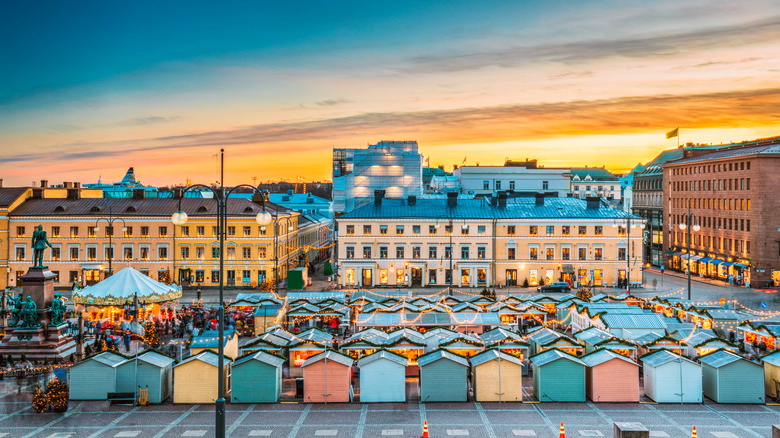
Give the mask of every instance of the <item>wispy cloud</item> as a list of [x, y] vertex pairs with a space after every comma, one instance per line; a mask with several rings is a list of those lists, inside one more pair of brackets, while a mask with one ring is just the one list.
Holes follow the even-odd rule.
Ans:
[[568, 64], [601, 59], [608, 57], [655, 57], [679, 54], [683, 52], [695, 52], [722, 46], [736, 47], [761, 42], [780, 40], [780, 16], [774, 16], [763, 20], [729, 26], [716, 27], [666, 35], [637, 38], [594, 39], [567, 43], [531, 45], [455, 54], [417, 56], [409, 60], [410, 65], [397, 71], [406, 74], [437, 73], [479, 69], [492, 66], [506, 68], [545, 62], [554, 62]]
[[333, 99], [328, 99], [316, 102], [315, 103], [316, 105], [321, 106], [333, 106], [348, 103], [352, 102], [351, 101], [347, 99], [343, 98], [337, 98]]
[[120, 121], [115, 124], [118, 126], [142, 126], [173, 122], [177, 120], [181, 117], [177, 116], [164, 117], [158, 116], [146, 116], [148, 117], [134, 118]]

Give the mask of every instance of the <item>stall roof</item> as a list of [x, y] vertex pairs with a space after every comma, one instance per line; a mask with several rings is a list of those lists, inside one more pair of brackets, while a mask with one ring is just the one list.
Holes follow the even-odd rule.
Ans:
[[780, 367], [780, 350], [777, 350], [774, 352], [766, 355], [760, 358], [763, 362], [768, 363], [772, 365]]
[[446, 350], [438, 349], [440, 350], [435, 350], [422, 356], [418, 357], [418, 365], [422, 367], [437, 361], [441, 359], [446, 359], [464, 366], [467, 367], [469, 366], [468, 360], [463, 357], [450, 352]]
[[611, 333], [604, 331], [596, 327], [588, 327], [590, 328], [581, 331], [574, 334], [574, 337], [579, 340], [591, 345], [594, 345], [599, 342], [610, 339], [614, 337]]
[[234, 367], [244, 363], [248, 361], [253, 360], [279, 368], [285, 363], [286, 359], [263, 351], [257, 351], [257, 352], [244, 356], [238, 359], [234, 362], [232, 366]]
[[252, 316], [261, 317], [278, 316], [280, 312], [284, 306], [280, 304], [262, 304], [261, 306], [256, 308]]
[[664, 334], [660, 334], [656, 332], [651, 332], [633, 339], [632, 338], [632, 342], [638, 345], [646, 345], [651, 343], [664, 336]]
[[726, 350], [718, 350], [704, 356], [699, 357], [698, 359], [701, 363], [706, 364], [710, 366], [715, 368], [719, 368], [744, 359], [742, 357], [730, 351]]
[[356, 325], [361, 327], [374, 326], [403, 326], [407, 325], [424, 326], [478, 325], [500, 325], [500, 317], [494, 313], [466, 313], [462, 314], [448, 313], [436, 313], [432, 312], [422, 313], [385, 313], [378, 312], [374, 313], [360, 313], [357, 318]]
[[555, 349], [551, 349], [530, 358], [531, 362], [536, 366], [541, 366], [562, 359], [569, 360], [584, 366], [587, 365], [581, 360], [576, 357], [562, 351]]
[[305, 360], [303, 367], [305, 367], [319, 361], [327, 359], [341, 364], [346, 366], [351, 367], [354, 361], [353, 358], [331, 350], [327, 350], [325, 351], [310, 357]]
[[398, 298], [412, 298], [412, 291], [392, 290], [384, 290], [380, 293], [375, 293], [371, 291], [365, 290], [361, 290], [352, 293], [350, 297], [350, 302], [355, 301], [361, 299], [367, 299], [376, 301], [380, 301], [389, 297]]
[[623, 329], [666, 329], [667, 325], [662, 318], [662, 317], [655, 313], [643, 314], [637, 314], [615, 313], [610, 312], [602, 316], [601, 319], [608, 328], [614, 329], [618, 328]]
[[391, 361], [399, 364], [403, 366], [408, 366], [408, 359], [405, 357], [387, 350], [379, 350], [379, 351], [363, 357], [358, 360], [358, 367], [361, 367], [371, 363], [377, 360], [383, 359]]
[[95, 361], [113, 368], [127, 361], [128, 359], [120, 355], [107, 351], [88, 358], [87, 359]]
[[[211, 365], [215, 367], [219, 367], [218, 362], [219, 358], [218, 354], [210, 350], [205, 350], [193, 356], [191, 356], [185, 359], [176, 366], [180, 366], [193, 361], [197, 360]], [[225, 365], [229, 364], [229, 360], [225, 360]]]
[[163, 368], [175, 362], [175, 359], [154, 351], [149, 350], [137, 356], [138, 359], [151, 365]]
[[500, 356], [501, 360], [505, 360], [516, 364], [522, 366], [523, 362], [516, 357], [504, 352], [497, 349], [489, 349], [485, 351], [474, 356], [470, 359], [471, 365], [475, 367], [490, 361], [493, 360], [497, 360]]
[[314, 291], [310, 292], [288, 292], [286, 297], [289, 303], [296, 300], [303, 299], [310, 301], [320, 301], [329, 299], [333, 299], [341, 301], [345, 301], [346, 292], [330, 291]]
[[643, 357], [642, 360], [644, 366], [648, 366], [655, 367], [671, 362], [681, 360], [694, 364], [694, 362], [690, 360], [685, 357], [675, 354], [670, 351], [666, 349], [660, 349], [658, 351]]
[[635, 362], [626, 357], [611, 350], [605, 349], [601, 349], [581, 357], [580, 359], [589, 367], [593, 367], [614, 359], [618, 359], [632, 364], [637, 365]]
[[[202, 332], [196, 337], [193, 338], [190, 346], [192, 348], [219, 348], [218, 338], [220, 333], [216, 330], [207, 330]], [[235, 330], [225, 330], [223, 340], [225, 345], [236, 334]]]
[[524, 339], [519, 335], [511, 331], [501, 327], [498, 327], [478, 335], [486, 344], [490, 344], [496, 342], [506, 340], [512, 340], [521, 341]]
[[279, 298], [272, 293], [249, 293], [241, 292], [237, 294], [236, 299], [233, 303], [233, 305], [255, 305], [262, 304], [265, 302], [269, 303], [273, 303], [281, 305], [283, 302], [283, 300]]

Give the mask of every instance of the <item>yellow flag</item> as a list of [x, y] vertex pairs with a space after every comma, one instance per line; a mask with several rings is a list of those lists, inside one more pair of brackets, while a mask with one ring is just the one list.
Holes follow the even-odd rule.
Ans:
[[669, 131], [666, 133], [666, 137], [667, 139], [675, 137], [678, 137], [679, 131], [679, 127], [673, 130]]

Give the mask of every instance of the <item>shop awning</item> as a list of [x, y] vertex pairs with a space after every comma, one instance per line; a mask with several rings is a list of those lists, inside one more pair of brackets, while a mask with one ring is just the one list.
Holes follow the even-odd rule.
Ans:
[[722, 260], [714, 259], [709, 262], [710, 263], [716, 265], [718, 265], [725, 262]]
[[674, 250], [670, 250], [666, 252], [666, 255], [671, 255], [675, 253], [675, 251]]
[[672, 255], [677, 257], [681, 257], [686, 254], [683, 254], [685, 253], [680, 252], [676, 252]]
[[733, 265], [741, 268], [748, 268], [748, 266], [743, 264], [737, 263], [736, 263]]
[[712, 258], [705, 257], [698, 260], [698, 261], [702, 263], [707, 263], [713, 260]]
[[735, 264], [734, 262], [723, 262], [722, 265], [724, 267], [729, 267]]
[[562, 267], [562, 273], [574, 273], [574, 270], [573, 265], [569, 264], [563, 264]]

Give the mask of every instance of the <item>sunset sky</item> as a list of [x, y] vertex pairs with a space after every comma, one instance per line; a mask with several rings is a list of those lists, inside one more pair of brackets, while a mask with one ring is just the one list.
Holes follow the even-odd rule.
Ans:
[[720, 143], [780, 135], [780, 2], [775, 0], [715, 1], [417, 1], [182, 2], [1, 2], [0, 17], [0, 174], [6, 185], [27, 185], [36, 180], [96, 182], [118, 181], [130, 165], [143, 183], [157, 185], [214, 181], [218, 149], [226, 148], [226, 183], [233, 184], [301, 176], [309, 180], [329, 180], [332, 147], [360, 147], [382, 140], [416, 140], [432, 164], [501, 164], [505, 158], [536, 158], [545, 166], [602, 165], [621, 172], [677, 144], [677, 139], [666, 140], [663, 132], [680, 126], [681, 142]]

